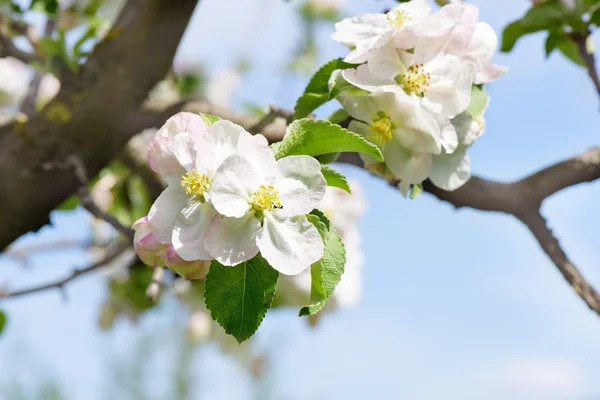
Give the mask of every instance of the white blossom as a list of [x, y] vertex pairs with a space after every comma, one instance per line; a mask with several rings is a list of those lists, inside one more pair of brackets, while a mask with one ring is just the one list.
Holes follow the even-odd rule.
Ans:
[[289, 156], [276, 161], [270, 151], [258, 157], [232, 155], [223, 162], [217, 171], [211, 187], [211, 199], [217, 211], [225, 217], [213, 219], [206, 241], [206, 247], [212, 256], [225, 265], [235, 265], [252, 258], [260, 252], [273, 268], [286, 275], [298, 274], [315, 262], [322, 258], [324, 247], [323, 242], [315, 226], [308, 221], [306, 214], [316, 207], [325, 193], [326, 183], [317, 160], [307, 156]]

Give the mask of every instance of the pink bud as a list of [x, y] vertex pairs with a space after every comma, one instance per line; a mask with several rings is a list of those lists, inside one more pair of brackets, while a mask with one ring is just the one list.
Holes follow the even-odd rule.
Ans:
[[152, 232], [152, 228], [146, 216], [136, 221], [133, 225], [133, 229], [135, 230], [134, 241], [134, 248], [140, 259], [146, 264], [153, 267], [163, 267], [166, 263], [165, 258], [167, 253], [168, 245], [158, 242], [155, 238]]
[[182, 259], [178, 254], [172, 245], [169, 245], [166, 255], [166, 266], [173, 272], [188, 280], [203, 279], [208, 273], [211, 262], [211, 260], [205, 260], [187, 261]]

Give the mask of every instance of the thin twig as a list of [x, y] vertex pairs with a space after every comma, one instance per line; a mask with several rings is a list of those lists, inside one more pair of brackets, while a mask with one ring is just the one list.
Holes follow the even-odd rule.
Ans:
[[584, 61], [589, 75], [594, 85], [599, 96], [600, 96], [600, 78], [597, 70], [595, 56], [593, 52], [589, 52], [587, 46], [587, 40], [590, 34], [589, 31], [584, 35], [577, 33], [570, 35], [577, 45], [578, 51], [580, 55]]
[[44, 243], [40, 243], [24, 246], [9, 247], [3, 254], [3, 255], [20, 260], [24, 262], [33, 254], [43, 252], [66, 248], [79, 247], [87, 247], [87, 244], [77, 240], [60, 240]]
[[4, 291], [0, 290], [0, 299], [5, 298], [13, 298], [35, 293], [54, 288], [59, 289], [63, 289], [66, 284], [81, 276], [91, 272], [104, 266], [115, 259], [125, 251], [130, 245], [127, 243], [122, 242], [110, 249], [107, 255], [100, 260], [83, 269], [77, 269], [64, 278], [59, 280], [42, 285], [20, 290], [10, 291]]
[[288, 124], [292, 122], [293, 118], [293, 113], [275, 106], [270, 106], [269, 111], [254, 125], [248, 128], [249, 132], [254, 134], [259, 133], [278, 118], [284, 118]]
[[26, 52], [21, 50], [17, 47], [14, 44], [11, 37], [7, 33], [0, 31], [0, 57], [11, 57], [19, 60], [23, 62], [28, 64], [36, 61], [40, 61], [38, 56], [32, 53]]
[[113, 216], [105, 212], [96, 204], [91, 195], [88, 185], [88, 179], [84, 164], [78, 156], [72, 154], [67, 157], [66, 161], [73, 168], [78, 179], [82, 183], [77, 193], [83, 207], [95, 217], [104, 221], [111, 225], [114, 229], [121, 233], [129, 239], [133, 240], [133, 230], [123, 225]]

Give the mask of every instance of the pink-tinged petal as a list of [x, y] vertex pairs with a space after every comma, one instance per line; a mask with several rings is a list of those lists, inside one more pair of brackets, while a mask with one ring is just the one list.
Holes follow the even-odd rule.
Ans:
[[186, 132], [192, 135], [198, 135], [203, 133], [206, 129], [206, 125], [203, 118], [200, 115], [188, 112], [180, 112], [169, 118], [163, 126], [159, 130], [156, 135], [156, 137], [160, 137], [172, 139], [179, 133]]
[[482, 62], [480, 66], [480, 70], [476, 72], [475, 79], [475, 84], [482, 84], [491, 82], [499, 78], [503, 75], [508, 71], [508, 67], [496, 64], [489, 62]]
[[174, 151], [172, 139], [161, 137], [157, 137], [150, 141], [147, 146], [147, 157], [150, 167], [164, 178], [171, 176], [180, 176], [186, 172], [186, 170], [178, 161]]
[[325, 194], [327, 184], [323, 176], [320, 163], [312, 157], [306, 156], [288, 156], [277, 161], [277, 167], [281, 174], [282, 178], [276, 186], [279, 191], [279, 196], [282, 206], [281, 214], [289, 217], [299, 215], [307, 214], [317, 207], [319, 203]]
[[198, 137], [196, 147], [197, 153], [196, 166], [197, 170], [202, 173], [206, 173], [211, 177], [226, 158], [234, 154], [238, 154], [238, 144], [241, 136], [250, 135], [244, 128], [229, 121], [223, 120], [219, 120], [212, 124], [207, 130], [207, 135]]
[[209, 203], [203, 203], [196, 201], [187, 204], [181, 211], [175, 222], [172, 234], [172, 243], [181, 258], [188, 261], [201, 260], [208, 260], [213, 258], [206, 249], [204, 243], [208, 230], [210, 224], [217, 213], [213, 206]]
[[147, 233], [134, 243], [134, 248], [139, 258], [146, 264], [153, 267], [160, 267], [164, 266], [166, 262], [165, 259], [168, 245], [159, 242], [152, 233]]
[[239, 218], [246, 214], [250, 208], [251, 195], [257, 191], [259, 186], [258, 180], [256, 174], [252, 165], [248, 159], [242, 156], [236, 155], [232, 155], [225, 160], [218, 169], [211, 186], [210, 197], [212, 203], [218, 212], [229, 217]]
[[213, 220], [209, 228], [209, 231], [205, 241], [205, 245], [210, 254], [223, 265], [234, 266], [242, 262], [249, 260], [258, 254], [258, 248], [256, 244], [256, 235], [260, 228], [260, 222], [254, 215], [254, 213], [249, 213], [241, 218], [234, 218], [224, 217], [217, 215]]
[[274, 212], [266, 212], [262, 228], [257, 235], [257, 243], [262, 255], [274, 269], [285, 275], [297, 275], [323, 257], [324, 245], [321, 237], [315, 226], [303, 215], [290, 218], [286, 218], [276, 209]]
[[161, 194], [154, 203], [151, 208], [148, 215], [148, 220], [152, 226], [152, 229], [157, 240], [162, 243], [170, 244], [174, 225], [177, 218], [190, 196], [185, 194], [184, 188], [176, 186], [168, 186]]
[[173, 272], [181, 276], [185, 279], [190, 280], [203, 279], [208, 274], [211, 262], [210, 260], [203, 260], [187, 261], [181, 258], [173, 246], [169, 246], [166, 255], [166, 266]]

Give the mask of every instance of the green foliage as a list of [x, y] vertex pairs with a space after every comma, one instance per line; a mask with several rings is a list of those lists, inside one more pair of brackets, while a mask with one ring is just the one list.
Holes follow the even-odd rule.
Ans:
[[351, 189], [348, 183], [346, 178], [343, 174], [336, 170], [327, 166], [322, 165], [321, 169], [321, 173], [322, 172], [324, 176], [328, 186], [336, 187], [344, 190], [349, 193], [351, 193]]
[[332, 75], [335, 70], [351, 68], [356, 68], [358, 65], [345, 63], [341, 58], [331, 61], [320, 68], [312, 77], [303, 94], [296, 103], [294, 117], [295, 119], [304, 118], [321, 105], [334, 98], [338, 94], [338, 91], [333, 92], [334, 86], [330, 94], [329, 81]]
[[288, 126], [286, 134], [276, 154], [277, 159], [292, 155], [305, 155], [316, 156], [330, 153], [343, 152], [359, 152], [367, 154], [379, 161], [383, 161], [383, 157], [379, 148], [358, 135], [328, 121], [323, 120], [303, 119], [295, 121]]
[[487, 103], [487, 94], [480, 85], [475, 85], [472, 87], [471, 98], [470, 103], [467, 109], [467, 113], [468, 113], [470, 117], [474, 119], [481, 115], [484, 111]]
[[585, 62], [579, 53], [577, 45], [573, 40], [571, 40], [567, 34], [562, 32], [550, 32], [547, 38], [545, 43], [545, 47], [546, 57], [549, 57], [552, 52], [557, 48], [562, 54], [573, 62], [581, 66], [585, 66]]
[[221, 118], [215, 115], [210, 114], [206, 114], [200, 113], [200, 115], [203, 119], [205, 123], [207, 126], [211, 126], [214, 122], [221, 120]]
[[536, 5], [527, 12], [524, 17], [519, 20], [513, 22], [506, 27], [503, 33], [501, 51], [508, 52], [512, 50], [518, 39], [525, 35], [544, 30], [553, 31], [560, 30], [564, 25], [568, 23], [571, 15], [570, 11], [562, 4], [560, 0], [552, 0]]
[[339, 235], [335, 230], [329, 220], [319, 210], [314, 210], [311, 214], [307, 216], [310, 222], [313, 223], [318, 230], [323, 240], [325, 246], [323, 258], [311, 266], [311, 293], [307, 305], [301, 308], [298, 316], [306, 316], [315, 314], [323, 308], [339, 282], [343, 273], [346, 260], [346, 252], [342, 241]]
[[7, 318], [6, 314], [2, 311], [0, 311], [0, 334], [2, 334], [7, 322]]
[[30, 10], [36, 11], [40, 11], [50, 15], [54, 15], [57, 13], [59, 6], [58, 0], [31, 0]]
[[278, 272], [272, 268], [260, 254], [252, 259], [234, 267], [224, 266], [215, 260], [212, 263], [205, 282], [205, 302], [213, 317], [225, 330], [229, 334], [233, 335], [239, 343], [251, 337], [259, 327], [267, 311], [271, 305], [277, 284]]
[[335, 124], [339, 124], [349, 118], [349, 116], [347, 112], [343, 108], [337, 110], [330, 115], [325, 119], [329, 120], [331, 123]]
[[409, 194], [410, 199], [416, 199], [423, 191], [423, 185], [421, 184], [415, 184], [411, 186], [410, 196]]

